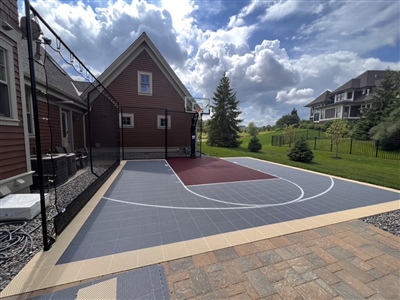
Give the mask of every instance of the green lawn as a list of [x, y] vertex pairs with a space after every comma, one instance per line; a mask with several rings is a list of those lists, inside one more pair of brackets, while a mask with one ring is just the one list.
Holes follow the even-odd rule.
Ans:
[[271, 146], [271, 136], [278, 133], [274, 132], [261, 132], [258, 136], [262, 145], [262, 150], [258, 153], [252, 153], [247, 148], [250, 137], [246, 135], [242, 137], [242, 143], [241, 147], [235, 148], [223, 148], [207, 146], [203, 141], [202, 146], [202, 150], [206, 155], [221, 157], [252, 157], [310, 170], [356, 180], [393, 188], [400, 190], [400, 160], [386, 159], [345, 154], [340, 154], [341, 159], [332, 159], [334, 152], [313, 150], [314, 156], [313, 162], [308, 164], [288, 160], [287, 153], [289, 149], [287, 146]]

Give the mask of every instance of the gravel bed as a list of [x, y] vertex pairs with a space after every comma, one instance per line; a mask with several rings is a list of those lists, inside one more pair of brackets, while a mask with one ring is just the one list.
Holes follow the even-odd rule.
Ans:
[[[2, 291], [7, 285], [32, 258], [38, 252], [43, 249], [43, 241], [41, 213], [33, 219], [28, 221], [13, 221], [0, 223], [0, 291]], [[57, 194], [57, 206], [59, 211], [64, 208], [93, 182], [98, 178], [90, 172], [88, 167], [79, 171], [76, 175], [66, 183], [56, 188], [50, 190], [50, 205], [46, 208], [47, 222], [47, 230], [49, 239], [56, 239], [53, 221], [54, 216], [58, 213], [55, 205], [56, 199], [55, 195]], [[4, 249], [3, 242], [9, 239], [11, 233], [12, 238], [11, 247]], [[93, 169], [97, 175], [101, 175], [107, 169], [99, 167]], [[8, 259], [3, 258], [8, 257]]]
[[[41, 225], [41, 216], [40, 214], [33, 219], [25, 222], [8, 222], [0, 223], [0, 248], [4, 240], [11, 232], [14, 239], [20, 239], [10, 249], [4, 250], [0, 249], [0, 291], [2, 291], [7, 285], [33, 257], [36, 253], [42, 250], [43, 244]], [[56, 189], [57, 195], [57, 206], [60, 211], [64, 208], [88, 186], [98, 178], [90, 172], [89, 168], [86, 169], [80, 170], [74, 178]], [[400, 236], [400, 210], [360, 219], [361, 220], [386, 231], [396, 236]], [[50, 205], [46, 208], [48, 232], [50, 238], [56, 239], [53, 222], [53, 218], [57, 213], [55, 202], [55, 189], [50, 190]], [[150, 156], [136, 154], [134, 158], [158, 158], [157, 155]], [[100, 175], [107, 169], [99, 167], [94, 169], [96, 174]], [[4, 259], [6, 256], [11, 258]]]
[[390, 212], [376, 215], [360, 219], [361, 220], [374, 226], [379, 228], [392, 234], [400, 237], [400, 210]]

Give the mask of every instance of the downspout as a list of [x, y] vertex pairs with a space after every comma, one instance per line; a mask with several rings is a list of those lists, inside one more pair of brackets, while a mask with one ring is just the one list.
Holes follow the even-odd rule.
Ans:
[[89, 111], [87, 111], [87, 112], [83, 114], [83, 127], [84, 143], [84, 148], [87, 149], [86, 136], [86, 121], [85, 121], [87, 114], [88, 116]]
[[87, 99], [87, 108], [88, 114], [87, 112], [88, 120], [88, 127], [89, 145], [89, 152], [90, 166], [92, 174], [99, 178], [100, 176], [95, 173], [93, 169], [92, 149], [91, 133], [91, 129], [90, 112], [90, 94], [97, 88], [95, 87], [90, 91], [88, 92]]

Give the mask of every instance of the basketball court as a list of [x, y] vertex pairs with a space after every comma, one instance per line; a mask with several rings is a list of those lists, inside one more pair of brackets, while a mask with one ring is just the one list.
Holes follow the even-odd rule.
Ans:
[[247, 158], [234, 158], [225, 160], [207, 157], [202, 157], [194, 160], [181, 158], [166, 160], [140, 161], [128, 161], [122, 170], [57, 263], [60, 264], [103, 256], [201, 238], [290, 221], [298, 220], [351, 209], [398, 200], [399, 194], [393, 192], [328, 176], [321, 175]]
[[[62, 234], [50, 251], [38, 254], [3, 292], [9, 292], [17, 289], [26, 291], [51, 287], [112, 274], [169, 260], [299, 231], [328, 225], [396, 209], [399, 205], [399, 195], [398, 191], [250, 158], [237, 158], [219, 159], [204, 156], [196, 159], [181, 158], [139, 161], [124, 161], [115, 173]], [[30, 278], [27, 285], [26, 276]]]

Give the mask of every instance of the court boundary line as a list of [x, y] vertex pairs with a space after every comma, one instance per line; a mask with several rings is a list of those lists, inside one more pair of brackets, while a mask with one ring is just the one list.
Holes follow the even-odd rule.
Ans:
[[[234, 203], [227, 201], [220, 200], [212, 198], [202, 195], [190, 190], [182, 181], [167, 160], [164, 160], [165, 164], [164, 166], [169, 168], [181, 184], [184, 189], [190, 193], [198, 197], [208, 200], [212, 202], [216, 202], [235, 206], [237, 207], [194, 207], [172, 206], [161, 205], [153, 204], [149, 204], [137, 202], [132, 202], [103, 196], [104, 199], [115, 202], [133, 205], [148, 207], [171, 209], [190, 210], [228, 210], [243, 209], [262, 208], [280, 206], [296, 203], [307, 201], [321, 196], [327, 193], [334, 187], [335, 183], [331, 176], [327, 176], [331, 181], [330, 186], [324, 191], [315, 195], [308, 197], [304, 198], [304, 191], [302, 187], [296, 183], [289, 180], [285, 178], [278, 176], [273, 179], [280, 179], [288, 182], [294, 185], [299, 188], [301, 192], [301, 196], [283, 203], [263, 204], [254, 204]], [[242, 165], [240, 166], [255, 170], [254, 168]], [[270, 180], [268, 179], [261, 179], [257, 181]], [[265, 172], [258, 170], [260, 172], [266, 174]], [[251, 182], [249, 181], [244, 181], [242, 182]], [[242, 181], [236, 181], [237, 183]], [[228, 182], [229, 184], [234, 182]], [[223, 183], [217, 183], [220, 184], [225, 184]], [[236, 164], [240, 165], [239, 163]]]
[[394, 192], [400, 193], [400, 190], [393, 188], [382, 186], [375, 184], [359, 181], [352, 179], [342, 177], [335, 175], [328, 174], [315, 171], [292, 166], [279, 163], [252, 157], [224, 157], [220, 159], [241, 159], [245, 158], [259, 161], [273, 164], [294, 169], [311, 173], [324, 176], [351, 182], [368, 186], [389, 191]]

